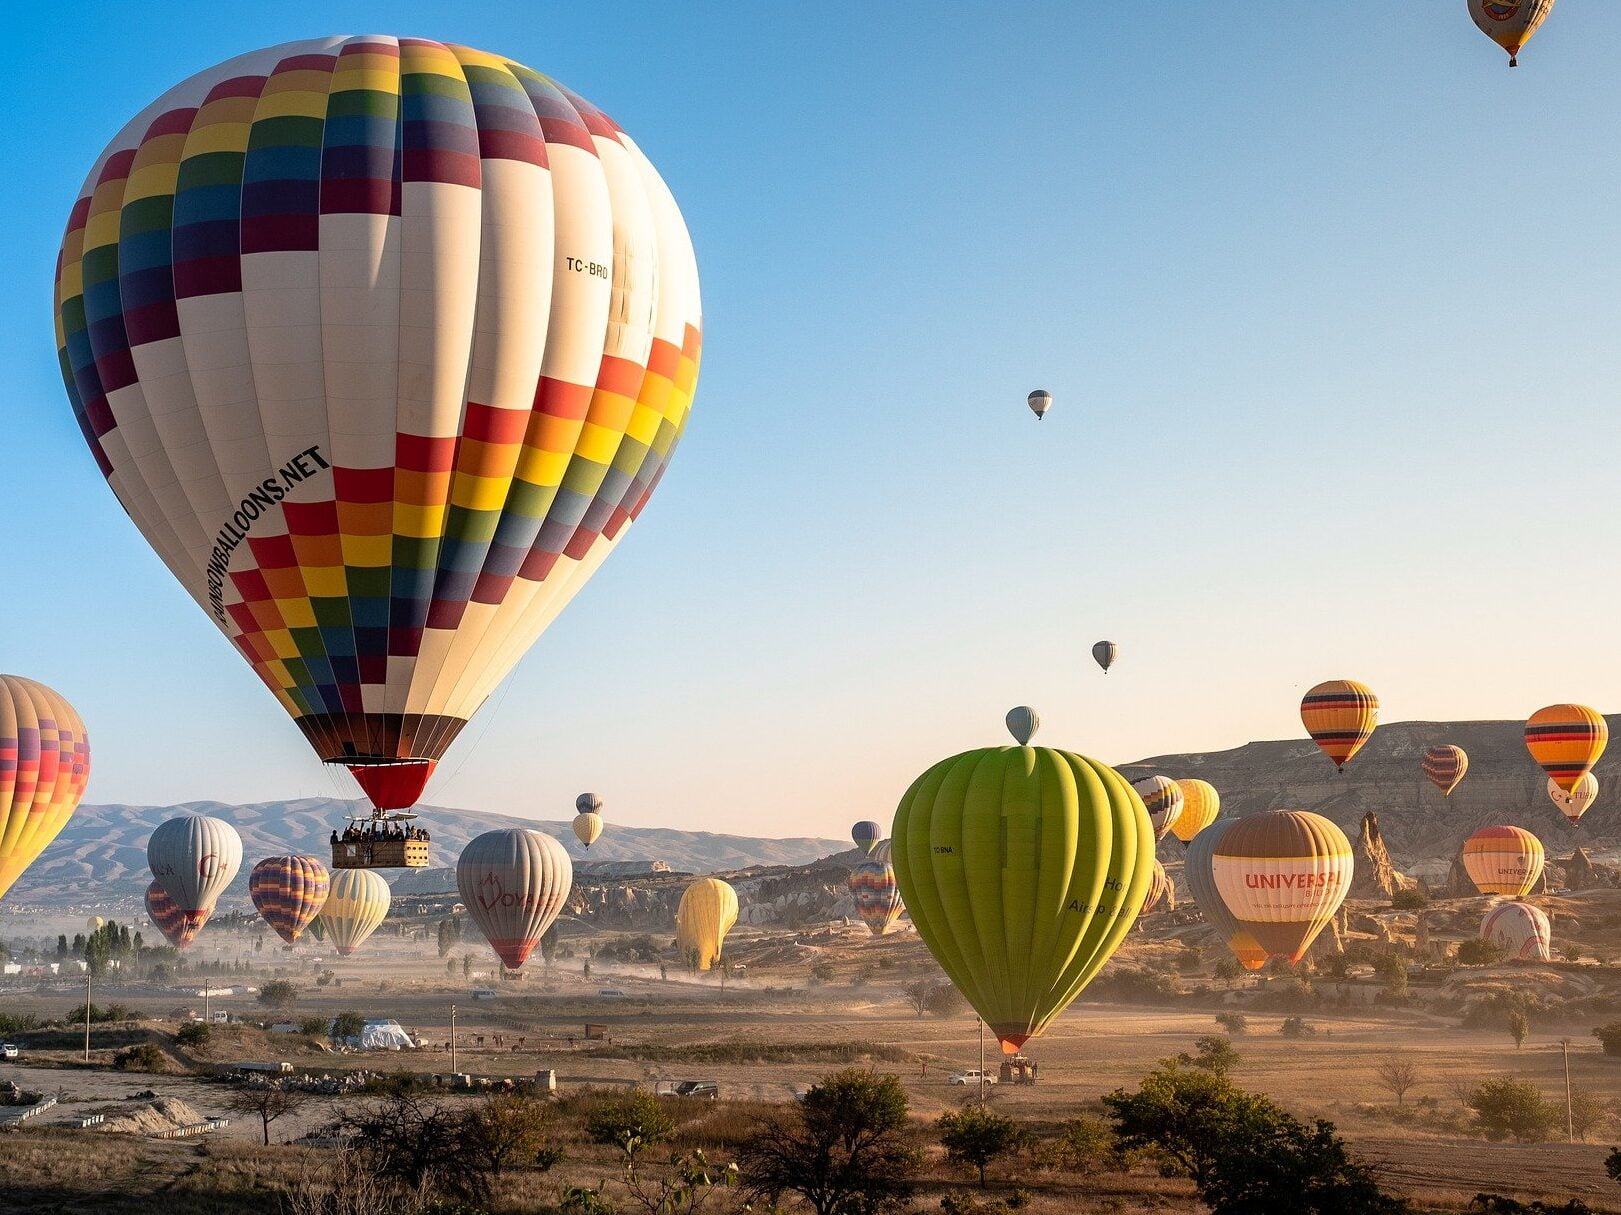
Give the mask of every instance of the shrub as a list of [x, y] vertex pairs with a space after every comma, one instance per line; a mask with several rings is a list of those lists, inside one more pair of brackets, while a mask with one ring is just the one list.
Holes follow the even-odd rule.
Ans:
[[586, 1133], [595, 1142], [616, 1147], [625, 1155], [627, 1162], [633, 1162], [642, 1149], [671, 1139], [677, 1126], [657, 1097], [650, 1093], [639, 1091], [606, 1103], [591, 1114], [586, 1123]]
[[175, 1031], [174, 1038], [178, 1044], [189, 1047], [201, 1047], [206, 1045], [212, 1036], [212, 1029], [206, 1022], [198, 1021], [188, 1021]]
[[365, 1018], [358, 1012], [349, 1010], [338, 1013], [332, 1020], [330, 1032], [334, 1041], [345, 1041], [359, 1038], [365, 1027]]
[[1058, 1137], [1044, 1141], [1037, 1146], [1037, 1162], [1048, 1168], [1069, 1170], [1084, 1175], [1121, 1170], [1129, 1164], [1109, 1124], [1100, 1117], [1082, 1115], [1063, 1122]]
[[290, 1008], [296, 1003], [299, 993], [298, 987], [287, 979], [273, 979], [264, 983], [260, 988], [257, 997], [259, 1003], [272, 1009], [283, 1010]]
[[1478, 1126], [1488, 1139], [1495, 1141], [1511, 1138], [1523, 1142], [1540, 1142], [1547, 1139], [1561, 1119], [1557, 1110], [1543, 1098], [1536, 1086], [1531, 1082], [1499, 1077], [1485, 1082], [1470, 1095], [1468, 1104], [1475, 1112]]
[[326, 1034], [330, 1023], [327, 1017], [321, 1016], [309, 1016], [301, 1019], [299, 1023], [299, 1030], [304, 1035], [314, 1037]]
[[1283, 1036], [1295, 1038], [1313, 1035], [1318, 1031], [1302, 1017], [1297, 1015], [1286, 1018], [1280, 1025], [1279, 1031]]
[[1228, 1038], [1218, 1035], [1207, 1035], [1196, 1039], [1197, 1053], [1191, 1055], [1186, 1052], [1179, 1053], [1174, 1060], [1175, 1064], [1203, 1069], [1223, 1078], [1238, 1067], [1241, 1057]]
[[1612, 1056], [1621, 1056], [1621, 1021], [1609, 1023], [1594, 1029], [1591, 1034], [1600, 1040], [1605, 1055]]
[[1392, 909], [1401, 911], [1412, 910], [1420, 910], [1428, 906], [1428, 899], [1423, 890], [1415, 888], [1398, 890], [1392, 895], [1391, 905]]
[[1247, 1033], [1247, 1017], [1241, 1012], [1228, 1011], [1215, 1014], [1215, 1021], [1226, 1030], [1228, 1034], [1235, 1036]]
[[949, 1161], [977, 1169], [981, 1188], [987, 1186], [987, 1166], [999, 1157], [1016, 1152], [1029, 1143], [1031, 1137], [1013, 1121], [975, 1105], [969, 1105], [960, 1110], [943, 1114], [935, 1124]]
[[1504, 960], [1505, 950], [1495, 942], [1484, 938], [1475, 937], [1460, 942], [1456, 955], [1457, 964], [1464, 966], [1489, 966], [1498, 964]]
[[117, 1053], [114, 1058], [114, 1066], [121, 1071], [151, 1072], [167, 1071], [168, 1059], [164, 1052], [151, 1042], [142, 1042]]

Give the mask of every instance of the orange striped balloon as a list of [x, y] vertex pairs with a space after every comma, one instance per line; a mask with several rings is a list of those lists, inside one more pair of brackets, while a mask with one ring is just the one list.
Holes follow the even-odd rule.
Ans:
[[1308, 692], [1301, 702], [1301, 717], [1307, 732], [1338, 768], [1342, 768], [1370, 738], [1378, 721], [1378, 699], [1370, 688], [1354, 680], [1331, 680], [1317, 685]]
[[1582, 776], [1591, 770], [1603, 753], [1608, 742], [1608, 728], [1604, 717], [1595, 709], [1579, 704], [1558, 704], [1539, 709], [1528, 721], [1525, 728], [1525, 742], [1533, 758], [1562, 790], [1571, 793]]
[[1462, 861], [1470, 879], [1481, 893], [1521, 898], [1534, 889], [1542, 875], [1545, 859], [1543, 844], [1534, 834], [1518, 826], [1501, 825], [1483, 828], [1468, 839], [1462, 848]]
[[[1149, 887], [1139, 915], [1146, 915], [1153, 911], [1171, 895], [1173, 887], [1162, 863], [1155, 859]], [[1174, 900], [1166, 909], [1174, 911]]]
[[1421, 756], [1421, 765], [1425, 776], [1447, 797], [1454, 790], [1464, 777], [1468, 766], [1468, 757], [1461, 747], [1449, 744], [1427, 747]]
[[1330, 820], [1311, 812], [1283, 810], [1249, 815], [1232, 821], [1216, 842], [1211, 859], [1212, 874], [1221, 901], [1237, 922], [1269, 955], [1298, 962], [1337, 911], [1349, 891], [1354, 868], [1352, 845], [1342, 830]]
[[1215, 822], [1220, 812], [1220, 794], [1213, 785], [1201, 779], [1181, 779], [1176, 782], [1183, 794], [1183, 809], [1171, 824], [1171, 830], [1183, 844], [1187, 844], [1200, 832]]

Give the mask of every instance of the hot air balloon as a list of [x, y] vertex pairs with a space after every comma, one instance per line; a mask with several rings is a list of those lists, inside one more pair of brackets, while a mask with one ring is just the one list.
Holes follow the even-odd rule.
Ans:
[[1480, 937], [1498, 944], [1508, 960], [1546, 962], [1551, 960], [1551, 925], [1547, 916], [1539, 909], [1527, 903], [1512, 901], [1500, 904], [1489, 911], [1484, 918], [1480, 930]]
[[190, 918], [201, 915], [204, 920], [241, 868], [242, 842], [234, 827], [221, 819], [197, 815], [183, 815], [161, 823], [150, 836], [147, 849], [150, 870], [177, 907]]
[[600, 812], [604, 805], [602, 797], [594, 793], [582, 793], [576, 799], [577, 815], [573, 822], [573, 829], [577, 839], [587, 849], [601, 836], [604, 825]]
[[1105, 640], [1096, 642], [1092, 647], [1091, 653], [1097, 663], [1106, 674], [1115, 662], [1118, 655], [1118, 645], [1114, 642]]
[[1040, 422], [1045, 414], [1052, 405], [1053, 398], [1050, 392], [1042, 389], [1038, 389], [1029, 393], [1027, 397], [1027, 404]]
[[1352, 847], [1344, 832], [1327, 818], [1305, 811], [1280, 810], [1236, 818], [1214, 841], [1209, 863], [1219, 899], [1236, 921], [1270, 956], [1298, 962], [1344, 901], [1350, 888], [1354, 867]]
[[1006, 714], [1005, 721], [1007, 728], [1012, 736], [1021, 746], [1028, 745], [1041, 726], [1039, 716], [1033, 708], [1021, 705], [1013, 708]]
[[1517, 67], [1517, 54], [1536, 32], [1553, 8], [1555, 0], [1468, 0], [1469, 13], [1477, 27], [1510, 55], [1510, 67]]
[[0, 675], [0, 899], [60, 832], [79, 803], [89, 778], [90, 758], [88, 739], [82, 721], [64, 698], [44, 685], [19, 676]]
[[1545, 859], [1543, 845], [1534, 834], [1517, 826], [1502, 825], [1483, 828], [1464, 841], [1462, 859], [1467, 875], [1481, 893], [1503, 895], [1518, 899], [1533, 891], [1541, 877]]
[[854, 899], [856, 912], [873, 936], [882, 936], [901, 913], [903, 906], [893, 868], [887, 858], [881, 861], [871, 856], [853, 867], [848, 879], [848, 886]]
[[1161, 862], [1155, 858], [1153, 865], [1152, 879], [1139, 914], [1145, 916], [1157, 908], [1169, 896], [1172, 900], [1168, 910], [1174, 910], [1174, 899], [1173, 886]]
[[1599, 712], [1587, 706], [1574, 704], [1560, 704], [1539, 709], [1527, 722], [1524, 733], [1526, 745], [1533, 758], [1562, 790], [1572, 793], [1581, 777], [1592, 769], [1604, 752], [1608, 739], [1608, 724]]
[[1230, 819], [1213, 825], [1195, 836], [1188, 846], [1184, 870], [1184, 876], [1189, 893], [1207, 921], [1226, 943], [1242, 967], [1248, 971], [1258, 970], [1266, 963], [1269, 955], [1241, 925], [1222, 900], [1215, 882], [1213, 864], [1215, 846], [1221, 836], [1236, 820]]
[[254, 906], [266, 923], [289, 945], [294, 944], [309, 924], [320, 912], [329, 892], [330, 880], [326, 867], [315, 856], [283, 855], [262, 859], [250, 872], [249, 891]]
[[1115, 951], [1135, 921], [1151, 883], [1155, 833], [1139, 796], [1118, 772], [1100, 762], [1052, 748], [1001, 748], [974, 750], [940, 761], [917, 778], [901, 801], [894, 821], [892, 858], [903, 898], [916, 930], [949, 977], [1000, 1040], [1005, 1053], [1014, 1053], [1071, 1003]]
[[557, 918], [572, 886], [573, 865], [563, 845], [547, 834], [527, 829], [508, 829], [482, 833], [467, 844], [457, 862], [457, 888], [473, 919], [507, 969], [519, 970]]
[[1462, 748], [1448, 743], [1425, 748], [1421, 756], [1421, 767], [1424, 774], [1445, 796], [1449, 796], [1466, 774], [1469, 759]]
[[1302, 700], [1301, 714], [1306, 730], [1317, 744], [1338, 768], [1342, 768], [1364, 745], [1377, 726], [1378, 700], [1370, 688], [1354, 680], [1331, 680], [1314, 686]]
[[328, 895], [318, 914], [339, 955], [347, 957], [369, 938], [386, 917], [391, 905], [391, 890], [386, 880], [374, 871], [363, 869], [344, 869], [333, 873]]
[[1547, 786], [1549, 797], [1572, 825], [1576, 824], [1595, 801], [1599, 793], [1599, 785], [1595, 776], [1588, 771], [1577, 782], [1573, 792], [1567, 793], [1550, 777]]
[[105, 926], [107, 922], [105, 918], [98, 915], [87, 917], [86, 924], [87, 930], [93, 933], [99, 930]]
[[184, 81], [133, 118], [96, 161], [66, 225], [55, 290], [58, 347], [69, 399], [98, 465], [138, 529], [300, 727], [321, 761], [348, 766], [378, 810], [409, 808], [470, 716], [597, 568], [646, 505], [684, 428], [697, 377], [701, 327], [697, 271], [688, 233], [669, 190], [634, 142], [605, 113], [550, 79], [506, 57], [420, 39], [361, 35], [290, 43], [241, 56]]
[[1185, 804], [1183, 791], [1176, 781], [1157, 773], [1132, 781], [1132, 787], [1141, 799], [1147, 811], [1157, 839], [1163, 839], [1169, 832], [1174, 821], [1181, 813]]
[[1220, 796], [1215, 787], [1207, 781], [1196, 779], [1181, 779], [1176, 782], [1182, 794], [1182, 810], [1170, 824], [1170, 830], [1183, 844], [1187, 844], [1200, 832], [1216, 821], [1220, 812]]
[[145, 896], [145, 907], [148, 918], [169, 943], [177, 949], [183, 950], [188, 947], [209, 917], [210, 911], [204, 910], [189, 916], [176, 905], [159, 882], [154, 880], [147, 889]]
[[870, 855], [879, 842], [883, 837], [883, 829], [878, 823], [868, 820], [864, 820], [853, 824], [851, 831], [851, 838], [858, 848], [865, 854]]
[[678, 948], [696, 971], [708, 971], [721, 958], [725, 936], [736, 923], [739, 907], [736, 891], [727, 883], [717, 878], [707, 877], [696, 880], [686, 888], [679, 903], [676, 916]]

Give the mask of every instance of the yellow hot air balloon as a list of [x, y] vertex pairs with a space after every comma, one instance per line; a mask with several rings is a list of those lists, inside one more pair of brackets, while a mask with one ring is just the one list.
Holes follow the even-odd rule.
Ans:
[[86, 921], [86, 926], [87, 930], [93, 933], [104, 927], [107, 922], [104, 917], [98, 915], [88, 917]]
[[1331, 680], [1317, 685], [1308, 691], [1301, 704], [1301, 718], [1310, 736], [1338, 768], [1342, 768], [1371, 737], [1378, 720], [1378, 699], [1368, 686], [1353, 680]]
[[18, 676], [0, 675], [0, 899], [57, 835], [79, 804], [89, 777], [89, 745], [82, 721], [63, 697], [43, 684]]
[[1510, 55], [1509, 67], [1517, 67], [1517, 54], [1532, 38], [1553, 8], [1555, 0], [1467, 0], [1470, 15], [1478, 29]]
[[721, 958], [725, 936], [736, 922], [739, 908], [736, 892], [727, 882], [709, 876], [693, 882], [684, 891], [676, 915], [678, 948], [697, 971], [708, 971]]
[[1236, 922], [1271, 956], [1298, 963], [1349, 893], [1354, 867], [1352, 845], [1341, 829], [1329, 820], [1311, 812], [1280, 810], [1238, 818], [1215, 840], [1211, 858], [1212, 874], [1219, 897]]
[[1595, 776], [1589, 771], [1578, 780], [1573, 791], [1567, 794], [1551, 777], [1548, 782], [1547, 789], [1550, 798], [1572, 825], [1577, 824], [1599, 795], [1599, 785]]
[[904, 900], [918, 933], [947, 974], [1011, 1054], [1042, 1031], [1073, 1000], [1108, 960], [1135, 922], [1153, 877], [1155, 830], [1137, 792], [1114, 768], [1080, 755], [1043, 747], [978, 749], [943, 760], [921, 774], [902, 799], [893, 822], [891, 856]]
[[1544, 868], [1545, 855], [1542, 843], [1534, 834], [1518, 826], [1498, 825], [1479, 830], [1465, 842], [1462, 851], [1462, 860], [1468, 876], [1481, 893], [1503, 895], [1518, 899], [1532, 892], [1540, 879]]
[[1170, 830], [1184, 845], [1188, 844], [1197, 834], [1215, 822], [1220, 813], [1220, 795], [1214, 786], [1206, 781], [1197, 778], [1176, 780], [1182, 794], [1183, 803], [1181, 811], [1171, 823]]
[[340, 955], [349, 956], [369, 937], [384, 920], [391, 906], [391, 893], [388, 883], [375, 871], [361, 869], [337, 870], [332, 875], [329, 893], [318, 915]]
[[1533, 758], [1559, 787], [1567, 793], [1573, 792], [1580, 778], [1592, 769], [1604, 752], [1608, 739], [1608, 726], [1602, 714], [1589, 706], [1565, 703], [1544, 707], [1533, 714], [1526, 724], [1524, 734], [1526, 745]]

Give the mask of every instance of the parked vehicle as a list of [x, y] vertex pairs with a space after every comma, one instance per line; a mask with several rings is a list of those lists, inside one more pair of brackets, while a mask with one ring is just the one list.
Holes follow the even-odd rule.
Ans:
[[0, 1043], [0, 1058], [9, 1059], [15, 1059], [19, 1057], [19, 1048], [14, 1043]]
[[626, 992], [621, 989], [613, 988], [603, 988], [598, 991], [597, 995], [601, 998], [606, 998], [621, 999], [626, 998]]
[[981, 1083], [994, 1084], [998, 1083], [998, 1077], [993, 1073], [983, 1072], [978, 1069], [968, 1069], [952, 1074], [948, 1080], [948, 1084], [961, 1086], [970, 1085], [977, 1085]]
[[680, 1081], [660, 1081], [655, 1084], [655, 1093], [664, 1096], [694, 1097], [715, 1099], [719, 1096], [718, 1083], [711, 1080], [684, 1080]]

